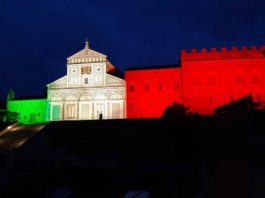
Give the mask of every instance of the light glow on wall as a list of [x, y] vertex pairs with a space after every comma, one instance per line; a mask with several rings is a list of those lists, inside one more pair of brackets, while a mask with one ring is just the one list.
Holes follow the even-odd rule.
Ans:
[[126, 86], [127, 98], [127, 118], [142, 118], [161, 117], [164, 109], [169, 105], [171, 105], [173, 101], [182, 102], [181, 79], [180, 68], [176, 67], [169, 68], [163, 68], [128, 70], [125, 73]]
[[183, 83], [183, 99], [184, 105], [189, 106], [189, 111], [194, 112], [198, 112], [202, 114], [212, 114], [215, 108], [231, 102], [238, 99], [251, 94], [255, 102], [264, 101], [265, 99], [265, 53], [264, 55], [265, 46], [259, 48], [253, 47], [249, 48], [243, 47], [240, 50], [234, 47], [230, 50], [223, 48], [221, 50], [217, 50], [214, 48], [209, 51], [205, 49], [198, 51], [194, 49], [189, 52], [183, 50], [181, 54], [181, 66]]
[[44, 123], [49, 121], [48, 118], [49, 118], [48, 113], [49, 107], [47, 99], [28, 99], [26, 100], [12, 100], [8, 101], [7, 106], [7, 110], [11, 112], [15, 112], [19, 113], [19, 118], [18, 122], [24, 124], [29, 124]]
[[214, 48], [209, 51], [203, 49], [200, 51], [193, 49], [189, 52], [182, 50], [181, 55], [180, 67], [170, 68], [143, 69], [127, 70], [125, 73], [127, 100], [127, 118], [137, 118], [160, 117], [166, 107], [174, 101], [189, 107], [189, 112], [198, 112], [201, 114], [213, 114], [215, 108], [229, 103], [243, 97], [251, 94], [255, 102], [265, 101], [265, 45], [259, 48], [255, 47], [248, 48], [244, 47], [238, 50], [235, 46], [230, 50], [223, 48], [220, 51]]

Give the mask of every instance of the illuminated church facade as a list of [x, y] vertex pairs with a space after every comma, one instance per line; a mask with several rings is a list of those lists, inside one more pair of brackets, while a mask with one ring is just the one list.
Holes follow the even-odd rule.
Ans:
[[117, 76], [111, 75], [116, 69], [109, 61], [106, 56], [89, 48], [88, 41], [86, 41], [85, 48], [73, 55], [67, 58], [67, 74], [55, 81], [47, 85], [47, 99], [49, 103], [49, 121], [66, 120], [80, 120], [103, 119], [118, 119], [126, 117], [125, 88], [125, 81]]
[[[199, 51], [195, 49], [189, 51], [181, 50], [180, 63], [177, 65], [160, 67], [132, 68], [125, 70], [125, 79], [114, 75], [116, 68], [108, 61], [107, 56], [89, 48], [88, 41], [86, 41], [85, 48], [73, 55], [67, 58], [67, 74], [64, 76], [47, 85], [47, 98], [40, 101], [36, 100], [32, 101], [12, 100], [8, 101], [7, 106], [8, 110], [20, 113], [20, 123], [28, 123], [67, 120], [119, 119], [128, 118], [160, 118], [166, 107], [175, 102], [189, 107], [189, 112], [197, 112], [201, 114], [213, 114], [215, 108], [219, 107], [251, 94], [255, 102], [265, 103], [265, 46], [259, 47], [241, 47], [243, 48], [232, 47], [231, 49], [223, 48], [219, 50], [215, 48], [209, 50], [203, 49]], [[37, 108], [29, 108], [29, 103], [34, 106]]]

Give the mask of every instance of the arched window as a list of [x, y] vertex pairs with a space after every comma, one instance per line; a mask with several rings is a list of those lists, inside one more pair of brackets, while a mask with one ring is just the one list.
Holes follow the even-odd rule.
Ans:
[[92, 100], [92, 96], [90, 95], [83, 95], [80, 97], [80, 101], [83, 101]]
[[68, 101], [73, 101], [77, 100], [77, 97], [72, 95], [70, 95], [66, 97], [65, 100]]

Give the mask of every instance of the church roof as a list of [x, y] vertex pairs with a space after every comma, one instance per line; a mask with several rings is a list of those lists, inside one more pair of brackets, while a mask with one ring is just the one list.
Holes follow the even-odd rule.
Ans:
[[85, 47], [84, 49], [67, 58], [67, 63], [70, 64], [83, 63], [100, 62], [106, 61], [107, 56], [98, 52], [95, 51], [89, 48], [88, 42], [86, 39]]
[[116, 68], [109, 60], [107, 60], [106, 65], [106, 69], [107, 73], [123, 79], [124, 79], [124, 77], [123, 73]]

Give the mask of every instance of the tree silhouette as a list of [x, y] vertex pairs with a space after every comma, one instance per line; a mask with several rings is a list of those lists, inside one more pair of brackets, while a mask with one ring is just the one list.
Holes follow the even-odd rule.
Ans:
[[14, 89], [10, 89], [7, 95], [7, 102], [11, 100], [15, 99], [15, 94], [13, 90]]
[[162, 115], [163, 120], [164, 119], [173, 120], [177, 118], [183, 118], [188, 115], [187, 114], [188, 107], [183, 106], [185, 105], [180, 104], [175, 101], [172, 104], [172, 105], [167, 106]]

